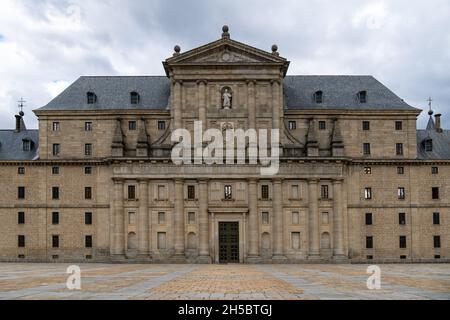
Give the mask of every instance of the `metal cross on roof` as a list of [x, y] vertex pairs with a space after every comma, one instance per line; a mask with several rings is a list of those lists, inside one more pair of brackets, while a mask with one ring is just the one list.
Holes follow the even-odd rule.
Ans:
[[432, 109], [432, 104], [433, 100], [430, 96], [428, 100], [427, 99], [430, 109], [431, 111]]
[[24, 104], [27, 102], [22, 98], [17, 102], [19, 103], [18, 107], [20, 110], [20, 112], [23, 112], [23, 108], [26, 106]]

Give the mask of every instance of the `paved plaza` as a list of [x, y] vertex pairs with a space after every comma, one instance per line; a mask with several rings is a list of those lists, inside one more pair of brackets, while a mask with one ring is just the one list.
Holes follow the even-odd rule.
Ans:
[[177, 265], [135, 265], [85, 264], [81, 265], [81, 290], [72, 291], [67, 289], [66, 282], [69, 276], [66, 272], [68, 264], [0, 264], [0, 299], [15, 299], [36, 300], [61, 299], [70, 300], [87, 299], [101, 300], [105, 299], [118, 300], [134, 299], [139, 300], [201, 300], [205, 299], [246, 300], [299, 300], [324, 299], [450, 299], [450, 264], [423, 265], [381, 265], [381, 290], [367, 290], [367, 266], [363, 265]]

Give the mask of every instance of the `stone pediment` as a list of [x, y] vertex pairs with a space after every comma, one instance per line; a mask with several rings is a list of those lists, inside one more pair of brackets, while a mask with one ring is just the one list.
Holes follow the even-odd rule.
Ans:
[[286, 72], [289, 65], [287, 59], [280, 57], [277, 51], [277, 47], [274, 46], [271, 53], [263, 50], [258, 49], [223, 36], [222, 38], [216, 41], [200, 47], [182, 53], [180, 48], [177, 45], [173, 57], [169, 58], [163, 63], [167, 73], [172, 66], [195, 65], [223, 65], [230, 64], [234, 65], [245, 64], [249, 64], [274, 65], [279, 66]]

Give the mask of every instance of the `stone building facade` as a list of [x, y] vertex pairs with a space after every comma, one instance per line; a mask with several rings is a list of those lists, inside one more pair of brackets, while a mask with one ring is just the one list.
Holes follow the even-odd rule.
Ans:
[[[416, 120], [421, 110], [411, 107], [371, 76], [287, 76], [289, 61], [281, 57], [276, 46], [268, 53], [231, 39], [226, 26], [219, 40], [183, 53], [177, 45], [174, 55], [163, 62], [165, 77], [82, 77], [47, 105], [34, 111], [39, 120], [39, 130], [26, 130], [23, 113], [16, 115], [16, 130], [0, 130], [0, 261], [150, 262], [239, 263], [292, 262], [415, 262], [450, 261], [450, 132], [441, 129], [440, 115], [431, 116], [426, 130], [416, 130]], [[206, 164], [176, 165], [172, 162], [172, 133], [176, 128], [193, 131], [195, 121], [202, 121], [203, 129], [280, 129], [280, 170], [276, 176], [260, 176], [260, 165], [210, 165]]]

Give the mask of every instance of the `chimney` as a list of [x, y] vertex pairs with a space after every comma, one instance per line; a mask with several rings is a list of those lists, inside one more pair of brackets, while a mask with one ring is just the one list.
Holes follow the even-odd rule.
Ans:
[[20, 115], [15, 115], [16, 121], [15, 131], [16, 133], [21, 132], [21, 128], [22, 118]]
[[436, 114], [435, 117], [435, 126], [436, 130], [438, 133], [442, 133], [443, 131], [441, 127], [441, 116], [443, 115], [439, 114]]

